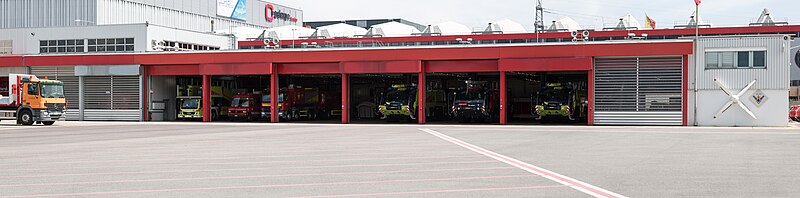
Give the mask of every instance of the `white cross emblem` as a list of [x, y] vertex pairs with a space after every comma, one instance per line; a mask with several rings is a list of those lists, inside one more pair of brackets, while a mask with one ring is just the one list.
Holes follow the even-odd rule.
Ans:
[[746, 92], [756, 83], [757, 79], [755, 79], [744, 88], [737, 94], [734, 95], [728, 88], [717, 79], [715, 77], [714, 81], [730, 98], [729, 102], [725, 104], [721, 110], [714, 116], [715, 119], [719, 117], [732, 106], [736, 104], [740, 107], [754, 119], [758, 119], [757, 118], [740, 100], [741, 96]]

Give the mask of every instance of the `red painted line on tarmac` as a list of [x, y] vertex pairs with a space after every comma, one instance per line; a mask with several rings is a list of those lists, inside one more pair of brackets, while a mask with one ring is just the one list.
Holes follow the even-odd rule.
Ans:
[[265, 185], [237, 186], [210, 187], [188, 188], [157, 189], [145, 190], [136, 190], [114, 191], [96, 192], [74, 193], [41, 194], [30, 195], [8, 196], [4, 198], [18, 198], [41, 197], [52, 197], [75, 196], [83, 196], [104, 195], [121, 194], [144, 193], [172, 192], [187, 191], [202, 191], [215, 190], [238, 189], [270, 188], [281, 187], [297, 187], [312, 186], [335, 185], [371, 184], [398, 183], [420, 182], [439, 181], [449, 181], [472, 180], [497, 179], [522, 178], [527, 177], [533, 177], [533, 175], [515, 175], [493, 176], [469, 177], [443, 178], [419, 179], [397, 180], [386, 180], [366, 181], [344, 182], [312, 183], [285, 184]]
[[[69, 164], [80, 163], [96, 163], [119, 162], [147, 162], [170, 161], [202, 160], [220, 160], [243, 159], [254, 159], [277, 158], [304, 157], [325, 157], [332, 156], [330, 157], [345, 156], [359, 156], [382, 155], [390, 155], [415, 154], [420, 152], [416, 151], [414, 152], [393, 152], [371, 153], [355, 153], [337, 154], [315, 155], [285, 155], [263, 156], [250, 156], [228, 157], [207, 157], [185, 158], [174, 158], [152, 159], [129, 159], [107, 160], [94, 160], [72, 161], [53, 162], [45, 163], [30, 163], [8, 164], [0, 164], [0, 166], [16, 166], [39, 165]], [[41, 170], [39, 169], [5, 169], [8, 170]]]
[[505, 163], [509, 164], [535, 174], [542, 176], [551, 180], [565, 185], [569, 185], [570, 187], [595, 197], [626, 197], [624, 196], [571, 178], [567, 177], [551, 171], [532, 165], [523, 162], [479, 147], [429, 129], [420, 129], [420, 130], [463, 147]]
[[[69, 150], [82, 155], [111, 154], [118, 154], [121, 152], [143, 152], [162, 151], [183, 152], [192, 151], [190, 152], [202, 153], [208, 151], [230, 150], [237, 149], [253, 149], [276, 148], [281, 148], [281, 153], [304, 152], [306, 151], [293, 151], [299, 149], [307, 149], [310, 147], [284, 147], [269, 144], [265, 145], [254, 145], [248, 146], [226, 147], [215, 147], [211, 148], [207, 147], [188, 147], [177, 145], [170, 147], [146, 147], [150, 149], [132, 150], [100, 151], [84, 152], [79, 152], [86, 149]], [[324, 149], [318, 149], [316, 150], [338, 151], [342, 151], [341, 149], [361, 148], [368, 149], [378, 147], [386, 147], [391, 146], [385, 144], [381, 145], [371, 144], [353, 144], [349, 145], [345, 145], [330, 147], [324, 147]], [[50, 156], [50, 154], [54, 154], [63, 153], [64, 151], [49, 150], [45, 152], [39, 152], [31, 153], [18, 156], [27, 156], [23, 158], [9, 158], [12, 159], [27, 159], [37, 157], [36, 155], [48, 154], [46, 157]], [[419, 143], [411, 142], [404, 142], [404, 146], [407, 144], [411, 144], [419, 146], [442, 146], [440, 143], [428, 145], [420, 145]], [[117, 148], [106, 148], [98, 147], [97, 149], [119, 149]], [[128, 147], [136, 147], [139, 145], [131, 145]], [[164, 156], [172, 153], [163, 153]], [[433, 142], [424, 142], [427, 143], [435, 143]]]
[[387, 171], [355, 172], [318, 173], [290, 174], [257, 175], [241, 176], [208, 177], [184, 178], [151, 179], [133, 180], [124, 180], [102, 181], [78, 182], [46, 183], [13, 184], [0, 184], [0, 187], [16, 187], [39, 186], [72, 185], [95, 184], [127, 183], [159, 182], [162, 181], [186, 181], [209, 180], [234, 179], [262, 178], [275, 177], [289, 177], [312, 176], [350, 175], [363, 175], [382, 174], [405, 173], [423, 173], [438, 172], [461, 171], [495, 170], [516, 169], [513, 167], [504, 166], [502, 167], [467, 168], [439, 169], [409, 170]]
[[57, 168], [47, 168], [25, 169], [7, 169], [5, 170], [22, 171], [40, 171], [63, 170], [92, 169], [121, 168], [138, 168], [159, 166], [157, 167], [166, 166], [185, 166], [208, 165], [243, 165], [262, 164], [285, 163], [294, 163], [317, 162], [334, 162], [349, 161], [372, 160], [385, 160], [408, 159], [444, 159], [459, 158], [476, 157], [473, 155], [461, 155], [457, 156], [435, 156], [413, 157], [392, 157], [370, 158], [359, 158], [341, 159], [307, 160], [295, 160], [273, 161], [257, 161], [235, 162], [224, 162], [202, 163], [176, 163], [154, 164], [132, 165], [104, 166], [89, 166], [79, 167]]
[[51, 177], [85, 176], [108, 175], [124, 175], [147, 174], [174, 173], [185, 173], [208, 172], [236, 171], [257, 170], [283, 170], [306, 169], [331, 168], [363, 167], [380, 167], [403, 166], [426, 165], [440, 165], [463, 164], [472, 164], [498, 162], [495, 160], [480, 160], [478, 161], [469, 161], [447, 162], [436, 162], [414, 163], [386, 164], [363, 164], [316, 166], [280, 167], [245, 168], [223, 169], [191, 170], [158, 171], [148, 171], [126, 172], [116, 172], [94, 173], [57, 174], [39, 175], [30, 175], [8, 176], [0, 176], [0, 179], [17, 178], [28, 178]]
[[[207, 151], [216, 151], [221, 149], [219, 148], [204, 150], [190, 150], [194, 153], [183, 154], [169, 153], [163, 153], [143, 155], [125, 155], [125, 157], [147, 157], [170, 156], [189, 156], [201, 154], [202, 155], [221, 155], [244, 154], [281, 154], [304, 153], [329, 152], [353, 152], [353, 150], [367, 149], [370, 151], [408, 151], [408, 148], [391, 148], [373, 149], [375, 146], [358, 147], [344, 146], [340, 148], [348, 148], [348, 150], [336, 149], [323, 149], [301, 150], [295, 150], [298, 149], [305, 149], [309, 147], [281, 148], [283, 150], [275, 152], [272, 150], [252, 151], [234, 152], [204, 152]], [[76, 153], [82, 155], [75, 157], [67, 157], [51, 158], [51, 156], [17, 155], [15, 156], [22, 156], [17, 158], [5, 158], [10, 160], [17, 159], [34, 159], [38, 157], [46, 157], [49, 161], [64, 159], [84, 159], [88, 156], [97, 157], [96, 154], [115, 154], [110, 156], [119, 156], [119, 152], [129, 152], [127, 151], [102, 151], [98, 152], [94, 152]], [[451, 145], [446, 145], [436, 144], [435, 147], [431, 145], [432, 149], [449, 147]], [[428, 149], [428, 145], [423, 145]], [[35, 153], [39, 155], [43, 153]]]
[[353, 194], [327, 195], [313, 196], [293, 197], [296, 198], [320, 198], [343, 197], [355, 197], [378, 196], [405, 195], [426, 194], [448, 193], [467, 192], [495, 191], [519, 190], [534, 189], [556, 188], [568, 187], [565, 185], [553, 185], [549, 186], [534, 186], [512, 187], [490, 188], [482, 188], [462, 189], [440, 190], [418, 191], [407, 191], [393, 192], [375, 193]]

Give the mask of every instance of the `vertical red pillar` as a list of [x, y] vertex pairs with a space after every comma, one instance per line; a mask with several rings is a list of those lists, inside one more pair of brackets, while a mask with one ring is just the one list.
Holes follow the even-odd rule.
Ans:
[[[688, 126], [688, 74], [688, 70], [689, 66], [688, 63], [689, 59], [687, 54], [683, 56], [682, 78], [682, 125], [684, 126]], [[697, 55], [693, 56], [697, 58]]]
[[508, 113], [507, 104], [507, 86], [506, 82], [507, 74], [505, 71], [501, 71], [500, 74], [500, 106], [500, 124], [502, 125], [506, 125], [507, 123], [507, 117]]
[[425, 71], [423, 64], [420, 61], [420, 71], [418, 77], [418, 95], [417, 102], [418, 100], [417, 109], [417, 114], [418, 124], [425, 124], [426, 122], [426, 93], [427, 87]]
[[203, 122], [212, 122], [211, 115], [211, 76], [209, 75], [203, 75], [202, 78], [202, 111], [202, 118]]
[[279, 121], [279, 117], [278, 115], [280, 110], [278, 104], [279, 106], [279, 90], [280, 92], [279, 84], [279, 75], [277, 71], [277, 65], [272, 63], [271, 68], [272, 68], [270, 80], [270, 121], [273, 123], [278, 123]]
[[595, 90], [595, 74], [593, 69], [588, 70], [588, 101], [587, 124], [592, 127], [594, 120], [594, 112]]
[[144, 93], [140, 93], [144, 95], [142, 95], [142, 102], [141, 100], [142, 105], [143, 121], [150, 121], [151, 117], [149, 114], [149, 106], [150, 102], [149, 99], [150, 93], [150, 89], [149, 85], [150, 77], [147, 70], [149, 66], [142, 66], [142, 89]]
[[349, 124], [350, 120], [349, 107], [350, 109], [349, 92], [350, 94], [349, 75], [347, 74], [342, 74], [342, 109], [341, 118], [342, 124]]

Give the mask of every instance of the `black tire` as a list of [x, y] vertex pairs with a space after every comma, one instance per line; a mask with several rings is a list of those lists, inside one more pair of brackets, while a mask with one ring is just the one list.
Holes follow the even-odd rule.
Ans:
[[23, 125], [33, 125], [35, 121], [34, 122], [34, 118], [32, 112], [28, 110], [23, 110], [20, 114], [18, 120], [19, 118], [19, 123]]
[[54, 121], [43, 121], [42, 124], [46, 126], [50, 126], [54, 124], [56, 122]]

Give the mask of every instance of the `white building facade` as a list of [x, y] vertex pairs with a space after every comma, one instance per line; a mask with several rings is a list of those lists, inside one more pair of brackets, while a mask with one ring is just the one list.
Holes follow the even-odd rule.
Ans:
[[788, 95], [791, 68], [790, 53], [792, 38], [788, 36], [778, 35], [768, 36], [747, 36], [703, 37], [697, 43], [697, 60], [690, 63], [690, 91], [689, 114], [690, 123], [701, 126], [769, 126], [782, 127], [787, 126], [787, 107], [789, 106]]

